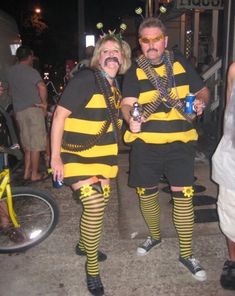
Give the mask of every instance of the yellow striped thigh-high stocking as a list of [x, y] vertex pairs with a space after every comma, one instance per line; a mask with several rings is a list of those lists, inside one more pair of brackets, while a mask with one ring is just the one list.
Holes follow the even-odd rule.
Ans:
[[[103, 195], [104, 199], [105, 207], [105, 209], [108, 204], [110, 197], [111, 192], [111, 188], [109, 184], [105, 185], [102, 186]], [[81, 236], [78, 244], [80, 250], [85, 252], [85, 250], [82, 239], [81, 240]], [[79, 199], [80, 197], [80, 190], [78, 191], [79, 193]]]
[[149, 230], [151, 238], [158, 240], [160, 240], [160, 206], [158, 200], [158, 194], [159, 192], [157, 187], [153, 188], [144, 188], [138, 187], [137, 189], [137, 193], [139, 197], [140, 210]]
[[194, 220], [194, 215], [192, 199], [193, 195], [193, 189], [190, 185], [190, 187], [184, 187], [183, 191], [172, 192], [173, 202], [174, 200], [173, 213], [173, 219], [176, 230], [179, 238], [180, 250], [180, 257], [189, 258], [192, 254], [192, 240]]
[[99, 270], [97, 254], [100, 241], [101, 233], [102, 229], [105, 206], [105, 201], [100, 183], [89, 185], [85, 185], [80, 188], [80, 199], [83, 206], [83, 211], [81, 216], [80, 225], [80, 242], [82, 247], [85, 251], [87, 256], [87, 273], [92, 276], [95, 276], [99, 274]]

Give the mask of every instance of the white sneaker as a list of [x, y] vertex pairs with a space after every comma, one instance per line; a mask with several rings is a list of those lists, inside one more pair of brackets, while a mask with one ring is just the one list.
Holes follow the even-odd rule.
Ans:
[[161, 241], [162, 240], [156, 240], [150, 237], [146, 237], [148, 238], [137, 248], [137, 255], [142, 256], [146, 255], [154, 246], [160, 245]]
[[193, 277], [198, 280], [201, 281], [205, 281], [207, 279], [207, 275], [205, 271], [201, 266], [198, 260], [192, 256], [186, 259], [182, 257], [179, 257], [179, 261], [191, 272]]

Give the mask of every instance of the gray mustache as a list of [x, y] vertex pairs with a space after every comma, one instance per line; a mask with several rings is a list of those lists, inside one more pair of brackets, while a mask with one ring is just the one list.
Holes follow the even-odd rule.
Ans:
[[107, 65], [107, 63], [111, 61], [118, 63], [118, 65], [120, 65], [119, 61], [117, 57], [108, 57], [105, 61], [104, 63], [106, 67]]
[[153, 51], [157, 52], [159, 51], [153, 48], [151, 48], [147, 50], [147, 53], [151, 51]]

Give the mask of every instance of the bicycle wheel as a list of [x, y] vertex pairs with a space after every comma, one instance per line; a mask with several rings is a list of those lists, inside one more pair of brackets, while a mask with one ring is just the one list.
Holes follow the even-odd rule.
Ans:
[[[56, 226], [58, 219], [59, 214], [58, 207], [54, 200], [49, 192], [39, 189], [28, 187], [13, 187], [12, 191], [14, 210], [16, 214], [18, 222], [20, 223], [22, 232], [25, 238], [22, 242], [13, 242], [6, 233], [0, 230], [0, 253], [10, 253], [21, 252], [26, 250], [38, 244], [48, 237], [53, 230]], [[2, 200], [6, 200], [5, 196]]]

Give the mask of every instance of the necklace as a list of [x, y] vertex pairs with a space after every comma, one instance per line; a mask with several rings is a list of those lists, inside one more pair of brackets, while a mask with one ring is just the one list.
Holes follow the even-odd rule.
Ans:
[[101, 70], [102, 75], [106, 78], [111, 80], [115, 80], [116, 78], [117, 77], [113, 77], [108, 74], [108, 73], [103, 70]]

